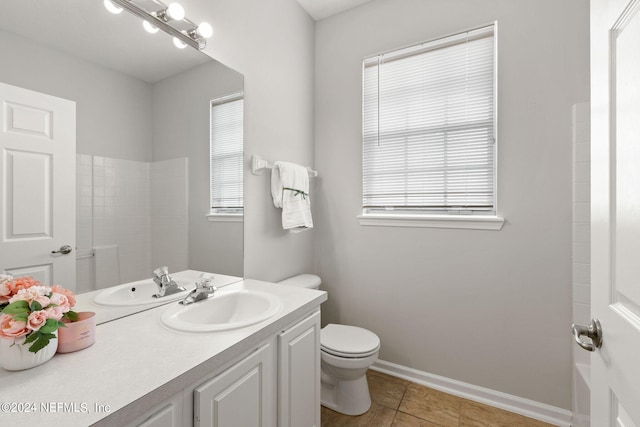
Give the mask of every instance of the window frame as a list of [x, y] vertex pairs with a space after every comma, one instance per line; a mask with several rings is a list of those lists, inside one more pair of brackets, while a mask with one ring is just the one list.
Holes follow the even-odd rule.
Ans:
[[[362, 151], [362, 209], [361, 214], [357, 217], [361, 225], [367, 226], [433, 227], [438, 228], [460, 228], [469, 229], [500, 230], [504, 223], [505, 219], [498, 215], [498, 122], [498, 28], [497, 21], [488, 24], [434, 39], [429, 41], [367, 57], [362, 62]], [[365, 119], [365, 66], [383, 55], [405, 55], [407, 50], [420, 47], [437, 46], [445, 46], [453, 44], [460, 44], [462, 37], [469, 33], [483, 31], [493, 33], [493, 164], [493, 207], [489, 209], [457, 209], [437, 208], [433, 209], [400, 207], [396, 208], [389, 208], [379, 207], [375, 208], [365, 207], [364, 199]], [[417, 51], [408, 56], [416, 55], [421, 52]]]

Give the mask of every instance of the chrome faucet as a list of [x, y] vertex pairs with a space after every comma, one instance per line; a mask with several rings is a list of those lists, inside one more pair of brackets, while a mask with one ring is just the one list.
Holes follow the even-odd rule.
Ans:
[[152, 296], [156, 298], [159, 298], [181, 292], [186, 290], [186, 288], [179, 286], [169, 275], [167, 266], [163, 266], [154, 270], [153, 273], [154, 275], [153, 280], [158, 287], [158, 293]]
[[202, 300], [207, 299], [212, 296], [213, 296], [217, 289], [212, 283], [213, 279], [212, 277], [204, 277], [204, 274], [196, 283], [196, 287], [179, 303], [183, 305], [188, 305], [196, 302]]

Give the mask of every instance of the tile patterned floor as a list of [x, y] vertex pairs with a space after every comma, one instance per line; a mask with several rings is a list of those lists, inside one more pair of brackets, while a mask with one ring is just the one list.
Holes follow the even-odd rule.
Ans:
[[372, 406], [367, 413], [355, 417], [342, 415], [322, 406], [322, 427], [551, 427], [552, 425], [513, 413], [454, 396], [417, 384], [370, 370], [367, 375], [372, 402]]

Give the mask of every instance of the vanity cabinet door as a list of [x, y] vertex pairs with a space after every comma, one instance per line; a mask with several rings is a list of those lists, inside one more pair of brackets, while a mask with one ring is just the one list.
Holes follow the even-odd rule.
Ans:
[[279, 334], [278, 341], [279, 358], [278, 363], [278, 427], [320, 427], [320, 312], [317, 311], [305, 319]]
[[178, 394], [149, 411], [134, 422], [127, 425], [129, 427], [184, 427], [182, 424], [182, 393], [178, 393]]
[[273, 359], [273, 347], [267, 343], [216, 377], [195, 388], [194, 393], [194, 427], [204, 426], [229, 427], [267, 427], [273, 425], [272, 416], [275, 403], [271, 389], [274, 383], [274, 375], [275, 363]]

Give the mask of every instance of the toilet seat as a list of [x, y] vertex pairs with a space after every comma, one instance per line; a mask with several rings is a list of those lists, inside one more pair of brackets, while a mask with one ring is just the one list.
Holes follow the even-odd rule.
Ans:
[[379, 347], [369, 352], [365, 353], [348, 353], [340, 352], [333, 350], [327, 349], [321, 346], [321, 351], [328, 354], [338, 357], [345, 358], [364, 358], [372, 355], [378, 352], [379, 351]]
[[378, 352], [380, 345], [380, 340], [378, 336], [370, 331], [365, 329], [353, 326], [332, 324], [329, 324], [321, 329], [321, 350], [327, 353], [338, 357], [351, 358], [362, 358], [370, 356]]

